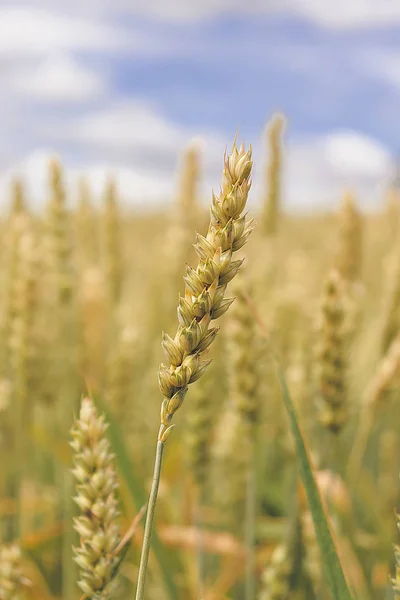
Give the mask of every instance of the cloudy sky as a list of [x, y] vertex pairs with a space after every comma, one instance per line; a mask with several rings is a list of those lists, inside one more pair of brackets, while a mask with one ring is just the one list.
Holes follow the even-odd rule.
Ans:
[[264, 155], [263, 140], [264, 126], [275, 110], [283, 111], [287, 117], [285, 176], [285, 203], [291, 207], [322, 207], [335, 202], [343, 187], [354, 187], [365, 207], [375, 205], [400, 153], [400, 2], [396, 0], [29, 0], [0, 0], [0, 203], [4, 201], [10, 176], [16, 172], [25, 174], [35, 203], [44, 197], [46, 159], [55, 152], [63, 159], [71, 186], [82, 171], [87, 173], [96, 193], [110, 170], [116, 173], [126, 201], [146, 207], [172, 196], [180, 150], [195, 137], [200, 141], [204, 167], [203, 191], [209, 195], [209, 186], [217, 187], [224, 147], [229, 145], [238, 129], [240, 138], [254, 145], [256, 167], [253, 199], [256, 203]]

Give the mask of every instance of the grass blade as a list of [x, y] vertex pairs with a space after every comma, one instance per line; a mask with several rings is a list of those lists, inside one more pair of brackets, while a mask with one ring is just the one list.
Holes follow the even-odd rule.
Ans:
[[288, 414], [291, 428], [295, 441], [301, 476], [305, 489], [314, 524], [319, 547], [320, 548], [324, 571], [331, 594], [335, 600], [352, 600], [352, 596], [346, 581], [334, 542], [329, 523], [329, 518], [326, 514], [316, 482], [306, 443], [301, 431], [297, 417], [295, 408], [290, 396], [284, 373], [275, 356], [274, 361], [286, 410]]

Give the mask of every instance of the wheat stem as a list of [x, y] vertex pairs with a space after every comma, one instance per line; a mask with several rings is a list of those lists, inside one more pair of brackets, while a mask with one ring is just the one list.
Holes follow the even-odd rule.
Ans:
[[144, 600], [144, 595], [145, 585], [150, 548], [155, 515], [156, 505], [160, 480], [164, 447], [164, 442], [159, 440], [157, 443], [153, 480], [150, 494], [145, 526], [144, 537], [140, 562], [136, 595], [136, 600]]
[[256, 490], [255, 467], [255, 453], [253, 447], [253, 454], [252, 459], [249, 465], [247, 477], [246, 511], [245, 524], [246, 522], [246, 533], [245, 531], [247, 553], [245, 587], [245, 600], [255, 600], [255, 568], [256, 564], [255, 547], [255, 531], [256, 509]]

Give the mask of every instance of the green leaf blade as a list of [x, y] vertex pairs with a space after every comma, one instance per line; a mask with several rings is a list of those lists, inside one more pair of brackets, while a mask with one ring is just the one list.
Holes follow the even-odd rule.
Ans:
[[305, 439], [301, 431], [293, 402], [290, 395], [284, 373], [276, 357], [273, 357], [280, 385], [285, 406], [289, 419], [291, 428], [295, 441], [299, 464], [301, 478], [303, 482], [312, 516], [323, 563], [324, 572], [327, 579], [327, 583], [334, 600], [354, 600], [347, 583], [334, 542], [329, 523], [329, 518], [326, 514], [316, 482], [311, 461]]

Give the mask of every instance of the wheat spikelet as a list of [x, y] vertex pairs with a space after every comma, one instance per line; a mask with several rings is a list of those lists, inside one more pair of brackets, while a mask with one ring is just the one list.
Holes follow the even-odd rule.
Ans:
[[265, 183], [266, 195], [263, 201], [262, 232], [266, 235], [274, 234], [277, 232], [279, 215], [281, 209], [280, 205], [281, 197], [281, 171], [282, 167], [281, 163], [282, 159], [281, 140], [285, 124], [285, 120], [283, 116], [279, 114], [273, 117], [267, 129], [267, 139], [269, 154], [269, 158], [266, 170], [266, 181]]
[[111, 305], [114, 306], [118, 304], [121, 295], [122, 285], [122, 278], [123, 270], [122, 265], [121, 242], [121, 226], [115, 179], [109, 178], [106, 184], [104, 195], [104, 213], [103, 217], [104, 251], [104, 267]]
[[[193, 229], [199, 215], [199, 207], [197, 201], [197, 192], [199, 180], [199, 149], [198, 144], [192, 142], [182, 152], [178, 179], [177, 200], [171, 210], [163, 244], [166, 258], [167, 277], [170, 282], [172, 288], [179, 282], [183, 272], [183, 267], [192, 257], [193, 250], [190, 246], [193, 234]], [[164, 293], [163, 294], [166, 300], [165, 312], [168, 314], [175, 304], [175, 298]]]
[[78, 189], [78, 204], [76, 214], [76, 226], [78, 253], [78, 259], [81, 269], [85, 268], [96, 263], [97, 259], [96, 229], [95, 228], [96, 224], [94, 210], [93, 210], [91, 194], [87, 180], [83, 177], [79, 180]]
[[191, 225], [197, 209], [197, 191], [199, 180], [200, 164], [199, 145], [193, 142], [187, 146], [182, 154], [178, 192], [178, 207], [183, 220], [189, 225]]
[[234, 534], [239, 535], [243, 533], [249, 467], [252, 463], [253, 451], [253, 445], [251, 439], [252, 426], [242, 418], [238, 412], [231, 407], [228, 407], [222, 417], [215, 433], [215, 443], [213, 449], [213, 478], [215, 494], [214, 501], [219, 509], [221, 524]]
[[35, 354], [34, 323], [38, 302], [39, 253], [36, 241], [31, 231], [27, 228], [22, 235], [20, 242], [18, 265], [15, 278], [14, 291], [15, 313], [11, 323], [10, 342], [10, 360], [14, 383], [14, 396], [17, 403], [24, 407], [24, 410], [29, 408], [28, 398], [33, 374], [32, 369], [32, 361]]
[[99, 387], [104, 377], [107, 328], [107, 308], [106, 283], [103, 272], [99, 267], [93, 266], [86, 268], [83, 272], [80, 293], [81, 328], [82, 344], [81, 357], [84, 376], [86, 381], [92, 386]]
[[20, 271], [21, 249], [21, 241], [28, 224], [28, 215], [25, 213], [20, 213], [15, 215], [10, 219], [8, 227], [7, 246], [7, 256], [5, 280], [5, 288], [4, 301], [2, 313], [2, 353], [0, 366], [3, 370], [5, 375], [9, 369], [9, 349], [11, 330], [11, 326], [15, 319], [17, 311], [15, 290], [17, 275]]
[[210, 361], [202, 360], [204, 353], [213, 341], [219, 328], [209, 328], [211, 321], [221, 316], [227, 311], [233, 300], [224, 298], [227, 285], [239, 271], [242, 261], [232, 261], [233, 253], [244, 245], [252, 229], [252, 223], [246, 224], [246, 215], [242, 215], [245, 207], [250, 186], [251, 160], [251, 149], [246, 152], [243, 145], [239, 149], [234, 145], [231, 155], [225, 159], [222, 189], [219, 197], [213, 195], [210, 226], [206, 237], [198, 234], [195, 249], [200, 259], [196, 270], [188, 266], [185, 281], [185, 296], [180, 298], [178, 309], [179, 326], [174, 339], [164, 333], [162, 344], [168, 365], [161, 364], [159, 371], [159, 385], [164, 398], [161, 411], [160, 441], [165, 441], [171, 430], [172, 417], [182, 404], [188, 389], [188, 385], [201, 377]]
[[211, 438], [213, 429], [214, 408], [213, 403], [213, 388], [215, 381], [207, 376], [200, 379], [198, 385], [195, 386], [191, 394], [191, 400], [188, 407], [186, 424], [185, 428], [186, 442], [186, 452], [188, 468], [198, 488], [200, 497], [204, 497], [204, 490], [208, 480], [210, 461]]
[[112, 578], [119, 559], [115, 552], [120, 540], [120, 531], [116, 520], [119, 514], [116, 496], [117, 482], [110, 446], [105, 434], [107, 427], [103, 416], [98, 416], [95, 406], [89, 398], [83, 398], [79, 417], [72, 430], [72, 446], [74, 453], [74, 465], [73, 474], [77, 483], [77, 495], [74, 499], [82, 514], [74, 519], [74, 527], [80, 537], [80, 546], [74, 549], [76, 562], [80, 571], [79, 587], [90, 598], [107, 598], [107, 587]]
[[259, 343], [255, 320], [246, 298], [251, 294], [249, 290], [249, 284], [242, 275], [236, 281], [233, 290], [236, 295], [236, 300], [230, 313], [228, 347], [229, 359], [230, 396], [233, 405], [245, 422], [253, 426], [255, 425], [259, 416], [259, 401], [257, 385], [258, 379], [257, 366], [257, 356]]
[[396, 235], [399, 231], [400, 217], [400, 191], [397, 187], [393, 185], [389, 185], [386, 191], [385, 198], [385, 206], [384, 208], [386, 220], [390, 235], [391, 240], [395, 239]]
[[115, 346], [110, 353], [108, 360], [107, 371], [107, 375], [106, 396], [117, 418], [122, 425], [126, 425], [128, 410], [132, 395], [132, 389], [133, 369], [135, 364], [137, 341], [137, 332], [131, 327], [127, 325], [120, 330]]
[[0, 600], [22, 600], [24, 596], [24, 588], [28, 582], [23, 576], [21, 551], [18, 545], [14, 544], [9, 546], [2, 546], [0, 549]]
[[267, 567], [264, 571], [261, 578], [261, 589], [257, 600], [287, 600], [290, 590], [289, 579], [291, 574], [292, 568], [290, 564], [287, 547], [285, 545], [281, 544], [274, 549], [269, 563]]
[[54, 295], [56, 303], [61, 306], [69, 304], [72, 296], [73, 283], [72, 278], [72, 256], [70, 222], [66, 202], [66, 197], [63, 182], [62, 165], [57, 159], [53, 159], [49, 165], [49, 173], [50, 195], [47, 207], [47, 250], [46, 255], [48, 260], [50, 273], [50, 285]]
[[12, 180], [11, 185], [11, 208], [10, 212], [12, 217], [26, 213], [27, 213], [27, 210], [25, 194], [23, 182], [20, 178], [17, 177]]
[[318, 419], [322, 426], [338, 434], [348, 417], [346, 386], [346, 375], [347, 363], [344, 345], [343, 329], [344, 315], [342, 296], [342, 281], [339, 273], [334, 269], [328, 276], [323, 295], [321, 309], [321, 321], [319, 325], [319, 338], [316, 353], [318, 372], [318, 384], [319, 388], [318, 399]]
[[346, 192], [342, 200], [339, 213], [339, 244], [338, 253], [336, 259], [336, 267], [344, 281], [349, 282], [354, 282], [360, 278], [362, 263], [362, 238], [363, 228], [362, 217], [358, 209], [354, 195], [350, 192]]

